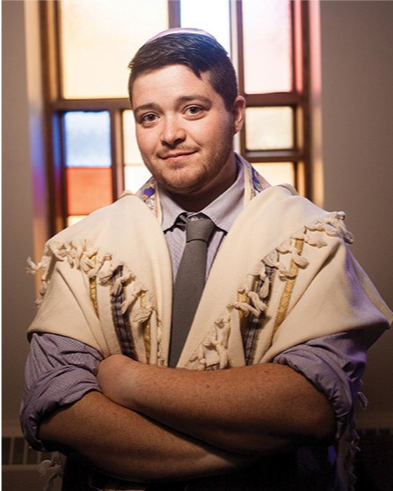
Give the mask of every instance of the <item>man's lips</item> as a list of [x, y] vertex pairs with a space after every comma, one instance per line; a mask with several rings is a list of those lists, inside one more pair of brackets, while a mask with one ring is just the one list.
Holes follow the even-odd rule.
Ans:
[[197, 150], [193, 150], [191, 151], [171, 152], [167, 154], [165, 154], [159, 155], [160, 158], [167, 161], [171, 160], [175, 160], [190, 156], [191, 155], [197, 152], [195, 151]]

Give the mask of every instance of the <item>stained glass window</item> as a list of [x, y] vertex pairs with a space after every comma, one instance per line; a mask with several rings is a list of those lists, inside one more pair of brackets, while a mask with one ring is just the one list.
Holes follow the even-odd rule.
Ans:
[[111, 203], [113, 199], [111, 186], [112, 182], [110, 168], [71, 168], [67, 170], [67, 189], [68, 215], [86, 215], [98, 209]]
[[66, 167], [111, 167], [110, 120], [108, 111], [95, 112], [79, 111], [71, 111], [64, 114], [65, 140], [65, 159]]
[[245, 82], [245, 92], [249, 94], [259, 93], [290, 92], [292, 88], [292, 49], [291, 0], [246, 0], [242, 2], [243, 10], [244, 54]]
[[111, 160], [110, 119], [108, 111], [93, 112], [83, 111], [69, 111], [64, 114], [64, 127], [65, 139], [64, 158], [66, 170], [67, 216], [81, 216], [86, 215], [99, 208], [108, 205], [113, 201]]
[[127, 95], [128, 65], [137, 49], [151, 37], [170, 27], [193, 27], [203, 29], [214, 35], [231, 56], [239, 77], [239, 88], [247, 103], [245, 126], [235, 140], [235, 149], [260, 170], [272, 184], [287, 182], [305, 187], [303, 182], [310, 152], [304, 149], [305, 142], [310, 145], [308, 123], [310, 118], [307, 85], [294, 84], [292, 79], [307, 81], [307, 26], [303, 22], [308, 3], [297, 0], [118, 0], [60, 0], [56, 2], [41, 2], [45, 20], [44, 29], [48, 55], [45, 59], [48, 91], [47, 102], [52, 113], [53, 189], [54, 218], [52, 222], [53, 232], [57, 231], [59, 226], [73, 223], [92, 211], [117, 199], [125, 188], [134, 192], [151, 176], [142, 161], [135, 138], [135, 125]]
[[255, 168], [271, 185], [275, 185], [284, 183], [288, 183], [294, 186], [295, 184], [295, 178], [294, 165], [291, 163], [282, 163], [254, 163], [252, 164]]
[[258, 108], [246, 108], [246, 149], [251, 150], [289, 149], [293, 147], [293, 112], [291, 108], [285, 107], [266, 107]]
[[168, 27], [168, 9], [167, 0], [64, 0], [59, 3], [61, 8], [60, 17], [61, 23], [62, 79], [63, 97], [71, 99], [82, 99], [127, 97], [127, 65], [139, 47], [149, 38]]
[[229, 53], [231, 53], [230, 40], [230, 2], [227, 0], [181, 0], [180, 4], [181, 22], [181, 27], [192, 27], [202, 29], [212, 34], [225, 49]]
[[124, 173], [125, 189], [135, 192], [152, 176], [144, 165], [138, 147], [135, 135], [135, 122], [133, 114], [131, 110], [123, 111], [123, 126], [124, 158]]

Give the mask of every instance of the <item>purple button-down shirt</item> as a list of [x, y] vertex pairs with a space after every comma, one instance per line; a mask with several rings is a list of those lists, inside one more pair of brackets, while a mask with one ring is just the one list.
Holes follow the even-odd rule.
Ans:
[[[52, 334], [33, 334], [29, 356], [26, 365], [26, 385], [21, 410], [21, 425], [26, 438], [33, 447], [40, 450], [46, 450], [38, 434], [40, 421], [50, 412], [76, 402], [92, 390], [101, 391], [96, 376], [99, 364], [103, 358], [96, 350], [76, 340]], [[351, 332], [322, 337], [291, 348], [275, 357], [274, 362], [288, 365], [305, 376], [320, 390], [327, 396], [335, 411], [337, 423], [337, 436], [341, 435], [352, 413], [353, 403], [358, 391], [366, 360], [366, 349], [364, 345], [362, 331]], [[241, 166], [236, 181], [229, 189], [204, 209], [200, 211], [209, 217], [215, 224], [215, 230], [208, 244], [207, 273], [209, 272], [215, 256], [230, 228], [243, 207], [243, 171]], [[166, 238], [172, 262], [173, 275], [175, 276], [185, 244], [185, 231], [176, 226], [176, 218], [185, 211], [173, 201], [165, 190], [160, 190], [163, 216], [162, 228]]]

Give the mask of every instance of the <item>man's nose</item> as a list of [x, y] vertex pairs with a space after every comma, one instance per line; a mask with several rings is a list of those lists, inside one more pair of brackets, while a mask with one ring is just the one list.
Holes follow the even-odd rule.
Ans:
[[181, 122], [178, 118], [174, 117], [167, 117], [164, 121], [161, 137], [162, 143], [163, 145], [172, 146], [176, 145], [182, 142], [186, 139], [186, 132]]

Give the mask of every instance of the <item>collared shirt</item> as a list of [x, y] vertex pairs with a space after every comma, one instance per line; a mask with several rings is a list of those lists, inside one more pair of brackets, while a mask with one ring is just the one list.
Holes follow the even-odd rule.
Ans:
[[213, 221], [215, 228], [209, 240], [207, 254], [206, 275], [208, 276], [215, 257], [222, 242], [229, 231], [236, 218], [240, 213], [243, 207], [244, 185], [244, 172], [242, 166], [238, 166], [237, 178], [233, 184], [222, 194], [206, 207], [196, 212], [187, 212], [178, 205], [170, 196], [169, 192], [164, 189], [160, 188], [160, 199], [163, 218], [162, 223], [162, 227], [171, 257], [173, 278], [175, 278], [185, 246], [186, 240], [184, 228], [177, 224], [178, 216], [185, 213], [188, 217], [200, 214], [205, 215]]

